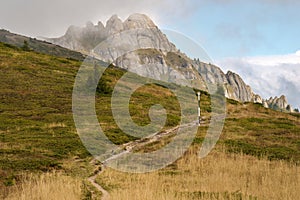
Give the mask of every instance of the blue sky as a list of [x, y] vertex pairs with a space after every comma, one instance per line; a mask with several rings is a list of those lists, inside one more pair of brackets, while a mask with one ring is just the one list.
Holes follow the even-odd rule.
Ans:
[[281, 3], [285, 1], [260, 1], [256, 0], [252, 1], [232, 1], [218, 4], [218, 1], [212, 1], [198, 5], [192, 13], [165, 24], [164, 23], [163, 27], [174, 29], [186, 34], [204, 46], [210, 56], [216, 59], [221, 59], [227, 57], [256, 56], [263, 55], [269, 55], [286, 54], [296, 52], [300, 47], [300, 3]]
[[90, 20], [95, 23], [100, 20], [105, 22], [112, 14], [117, 14], [124, 19], [130, 14], [135, 12], [146, 13], [162, 28], [167, 28], [176, 30], [192, 38], [196, 41], [203, 45], [208, 52], [213, 58], [218, 60], [227, 57], [253, 56], [264, 55], [272, 55], [293, 53], [299, 50], [300, 42], [300, 11], [300, 1], [296, 0], [255, 0], [251, 1], [237, 0], [156, 0], [149, 1], [144, 0], [125, 0], [121, 1], [113, 0], [108, 1], [100, 0], [79, 0], [75, 1], [69, 0], [54, 0], [50, 1], [44, 0], [11, 0], [9, 1], [1, 1], [0, 6], [0, 27], [9, 29], [14, 32], [32, 36], [58, 36], [62, 35], [70, 24], [81, 26]]
[[160, 28], [178, 31], [200, 44], [216, 64], [225, 71], [230, 70], [236, 72], [252, 87], [254, 91], [264, 97], [286, 95], [294, 107], [300, 107], [300, 24], [300, 0], [254, 0], [250, 1], [240, 0], [127, 0], [121, 1], [117, 0], [51, 0], [12, 0], [0, 2], [0, 27], [21, 34], [34, 37], [40, 36], [51, 37], [62, 36], [70, 25], [84, 26], [88, 20], [96, 23], [100, 20], [105, 23], [111, 15], [118, 14], [123, 20], [133, 13], [144, 13], [148, 15], [157, 23]]

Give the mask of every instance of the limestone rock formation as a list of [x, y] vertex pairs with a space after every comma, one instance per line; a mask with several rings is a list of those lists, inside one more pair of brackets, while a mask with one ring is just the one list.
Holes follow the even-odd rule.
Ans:
[[220, 68], [216, 66], [211, 64], [207, 64], [202, 62], [198, 60], [194, 60], [197, 66], [199, 72], [205, 80], [206, 82], [214, 84], [221, 83], [228, 83], [227, 79], [224, 73], [223, 72]]
[[107, 22], [106, 24], [106, 28], [105, 28], [108, 34], [107, 36], [118, 33], [124, 30], [124, 28], [123, 23], [121, 19], [119, 19], [117, 15], [113, 15]]
[[264, 104], [264, 102], [262, 98], [260, 97], [262, 96], [260, 96], [256, 94], [255, 96], [254, 94], [251, 101], [254, 103], [257, 103]]
[[251, 87], [246, 84], [239, 75], [230, 71], [225, 74], [224, 73], [220, 68], [214, 65], [210, 64], [203, 63], [198, 60], [194, 60], [198, 66], [198, 70], [204, 80], [208, 83], [217, 84], [217, 83], [224, 84], [225, 88], [225, 96], [228, 98], [243, 102], [247, 102], [262, 103], [262, 98], [258, 95], [253, 93]]
[[269, 104], [268, 104], [267, 100], [263, 100], [262, 103], [263, 107], [268, 108], [269, 108]]
[[131, 14], [124, 22], [124, 29], [127, 30], [141, 28], [157, 28], [157, 27], [151, 19], [147, 16], [143, 14]]
[[232, 91], [227, 93], [229, 98], [238, 100], [244, 102], [250, 102], [252, 99], [254, 95], [250, 86], [246, 85], [242, 79], [239, 75], [234, 73], [230, 71], [228, 71], [226, 75], [226, 76], [228, 83], [231, 87]]
[[[94, 52], [103, 56], [102, 60], [110, 62], [114, 60], [119, 56], [123, 55], [125, 50], [129, 50], [135, 47], [144, 48], [150, 48], [161, 49], [166, 52], [173, 51], [177, 51], [175, 45], [169, 42], [165, 34], [162, 33], [150, 18], [142, 14], [133, 14], [127, 18], [124, 22], [115, 15], [114, 15], [107, 21], [105, 26], [100, 22], [96, 25], [94, 25], [89, 21], [86, 26], [82, 28], [73, 26], [69, 27], [69, 28], [64, 36], [57, 38], [46, 38], [47, 41], [61, 46], [87, 54], [91, 52], [95, 47], [103, 42], [109, 43], [109, 46], [120, 47], [113, 49], [101, 49], [101, 54], [98, 52]], [[102, 43], [102, 48], [106, 45]]]
[[101, 21], [96, 26], [89, 21], [84, 28], [72, 26], [68, 29], [65, 35], [59, 38], [47, 39], [48, 41], [64, 47], [84, 53], [91, 54], [99, 59], [136, 73], [140, 75], [153, 78], [159, 80], [175, 80], [176, 83], [187, 85], [191, 84], [197, 88], [207, 90], [206, 84], [223, 84], [226, 97], [232, 99], [243, 102], [248, 102], [261, 103], [264, 107], [287, 111], [293, 111], [287, 102], [286, 97], [282, 96], [279, 98], [271, 98], [268, 100], [264, 100], [252, 91], [251, 87], [247, 85], [239, 75], [230, 71], [225, 74], [220, 68], [214, 65], [201, 62], [199, 59], [192, 60], [178, 50], [168, 39], [148, 16], [141, 14], [132, 14], [124, 22], [115, 14], [107, 21], [105, 27]]
[[151, 49], [141, 49], [127, 53], [120, 57], [116, 59], [115, 64], [117, 66], [140, 75], [146, 77], [167, 82], [172, 82], [180, 85], [191, 86], [198, 89], [203, 90], [207, 90], [204, 81], [193, 65], [190, 60], [183, 55], [177, 52], [169, 52], [165, 54], [161, 51], [155, 49], [149, 48]]
[[267, 105], [268, 106], [264, 106], [270, 108], [271, 108], [275, 110], [290, 112], [293, 112], [293, 110], [291, 106], [291, 105], [288, 104], [288, 100], [287, 100], [286, 96], [282, 95], [283, 96], [277, 97], [277, 96], [273, 98], [274, 97], [271, 97], [267, 100], [265, 101]]
[[100, 22], [95, 26], [90, 22], [86, 23], [86, 27], [82, 28], [74, 26], [70, 26], [67, 31], [65, 35], [59, 38], [45, 38], [46, 40], [47, 41], [64, 47], [72, 50], [87, 54], [88, 53], [90, 49], [94, 48], [94, 44], [99, 43], [104, 40], [107, 36], [108, 34], [102, 23]]

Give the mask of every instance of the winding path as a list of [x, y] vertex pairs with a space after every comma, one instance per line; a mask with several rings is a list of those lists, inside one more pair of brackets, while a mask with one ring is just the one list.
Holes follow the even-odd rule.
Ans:
[[[102, 197], [101, 200], [109, 200], [110, 196], [107, 190], [106, 190], [100, 185], [96, 182], [96, 177], [102, 173], [103, 173], [105, 166], [105, 162], [106, 162], [112, 159], [115, 159], [120, 156], [131, 152], [134, 148], [139, 147], [141, 147], [159, 140], [163, 137], [169, 135], [180, 128], [189, 126], [193, 126], [198, 123], [197, 122], [197, 121], [191, 123], [177, 126], [168, 130], [155, 133], [147, 137], [137, 140], [127, 143], [123, 145], [125, 151], [121, 152], [118, 154], [114, 155], [101, 163], [100, 165], [100, 169], [95, 170], [95, 171], [92, 176], [88, 177], [88, 179], [87, 179], [96, 189], [102, 193]], [[89, 163], [96, 165], [96, 164], [98, 160], [95, 158]]]
[[104, 170], [100, 170], [99, 172], [88, 178], [88, 180], [96, 189], [102, 193], [102, 195], [101, 200], [109, 200], [110, 198], [110, 196], [108, 192], [101, 186], [95, 181], [97, 176], [101, 174], [103, 171]]

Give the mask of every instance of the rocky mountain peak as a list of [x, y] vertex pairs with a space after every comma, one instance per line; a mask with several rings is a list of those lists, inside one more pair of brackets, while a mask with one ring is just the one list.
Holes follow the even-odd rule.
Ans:
[[100, 21], [99, 20], [97, 25], [99, 29], [104, 29], [105, 28], [102, 22]]
[[[49, 42], [77, 51], [87, 54], [92, 50], [99, 44], [104, 41], [108, 41], [109, 39], [110, 46], [118, 46], [129, 41], [133, 44], [130, 46], [137, 46], [143, 48], [152, 48], [165, 50], [166, 52], [171, 51], [177, 51], [176, 47], [172, 43], [168, 41], [167, 37], [162, 33], [151, 19], [147, 15], [141, 14], [131, 14], [124, 22], [116, 15], [111, 16], [107, 21], [105, 27], [100, 20], [96, 26], [92, 22], [88, 22], [85, 27], [80, 27], [70, 26], [64, 36], [57, 38], [44, 38]], [[108, 60], [114, 60], [115, 56], [111, 59], [111, 54]], [[111, 53], [117, 55], [121, 55], [118, 53]], [[107, 61], [106, 56], [103, 60]], [[115, 35], [114, 39], [111, 37]], [[128, 44], [124, 45], [128, 47]]]
[[106, 27], [105, 27], [109, 35], [110, 34], [114, 34], [122, 31], [124, 28], [122, 20], [116, 15], [113, 15], [106, 23]]
[[94, 28], [94, 24], [90, 21], [89, 21], [87, 22], [86, 23], [86, 28], [90, 29], [88, 28]]
[[269, 108], [276, 110], [287, 112], [294, 112], [294, 111], [291, 105], [288, 104], [288, 101], [286, 96], [284, 95], [279, 96], [281, 97], [274, 96], [276, 97], [271, 97], [267, 100], [263, 100], [263, 103], [264, 107]]
[[79, 31], [79, 28], [73, 25], [71, 26], [67, 29], [65, 36], [66, 34], [66, 36], [70, 36], [75, 35], [73, 34]]
[[278, 98], [285, 102], [287, 102], [287, 97], [284, 95], [282, 95]]
[[136, 14], [138, 13], [130, 15], [125, 21], [124, 24], [124, 28], [127, 29], [145, 28], [152, 28], [156, 27], [156, 26], [152, 20], [146, 15], [142, 14]]

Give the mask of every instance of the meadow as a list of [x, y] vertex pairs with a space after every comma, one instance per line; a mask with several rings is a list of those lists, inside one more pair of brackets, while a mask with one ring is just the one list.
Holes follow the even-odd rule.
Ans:
[[[83, 145], [77, 133], [72, 116], [72, 93], [74, 80], [81, 63], [73, 59], [62, 58], [23, 50], [13, 46], [0, 43], [0, 164], [0, 199], [99, 199], [101, 194], [94, 189], [86, 180], [95, 170], [95, 166], [90, 163], [92, 157]], [[210, 117], [210, 96], [202, 91], [201, 101], [202, 117], [206, 124], [199, 127], [197, 135], [192, 145], [182, 158], [166, 168], [155, 172], [144, 174], [130, 174], [120, 172], [107, 168], [98, 176], [97, 180], [104, 188], [110, 192], [112, 199], [285, 199], [296, 200], [299, 195], [300, 125], [300, 115], [280, 112], [268, 109], [259, 104], [247, 103], [241, 103], [231, 100], [227, 100], [227, 115], [222, 135], [213, 152], [203, 159], [199, 159], [196, 152], [200, 148], [206, 133]], [[133, 94], [130, 103], [130, 113], [134, 121], [140, 125], [145, 125], [151, 122], [147, 112], [152, 105], [160, 103], [167, 109], [167, 121], [164, 130], [178, 125], [180, 119], [179, 106], [176, 98], [168, 89], [157, 84], [150, 84], [142, 87]], [[110, 102], [112, 89], [124, 71], [112, 66], [106, 70], [104, 75], [99, 82], [96, 95], [96, 107], [98, 119], [106, 135], [116, 144], [122, 144], [137, 139], [123, 133], [114, 121], [111, 111]], [[165, 145], [173, 138], [167, 138], [166, 140], [145, 146], [141, 151], [152, 151]]]

